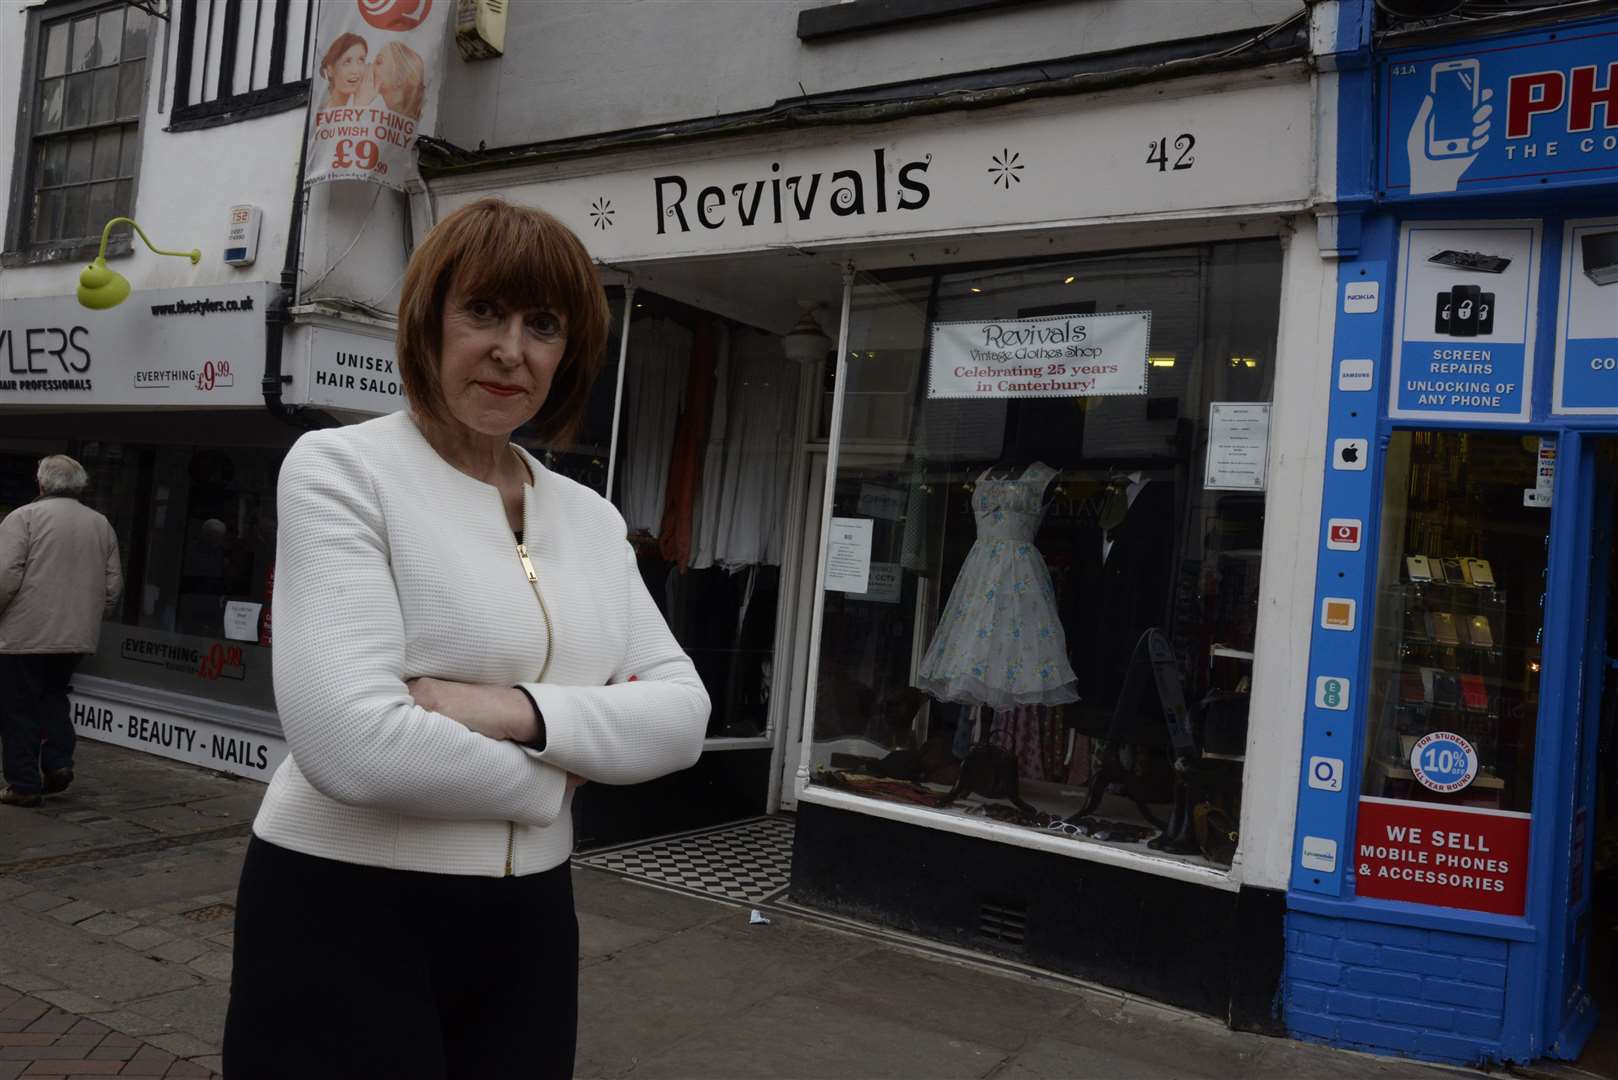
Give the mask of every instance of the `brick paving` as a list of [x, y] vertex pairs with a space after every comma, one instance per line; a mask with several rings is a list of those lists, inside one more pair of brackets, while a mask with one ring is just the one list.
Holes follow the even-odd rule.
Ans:
[[30, 995], [0, 980], [0, 1080], [19, 1080], [23, 1078], [82, 1078], [107, 1076], [207, 1080], [218, 1077], [216, 1056], [187, 1060], [143, 1040]]

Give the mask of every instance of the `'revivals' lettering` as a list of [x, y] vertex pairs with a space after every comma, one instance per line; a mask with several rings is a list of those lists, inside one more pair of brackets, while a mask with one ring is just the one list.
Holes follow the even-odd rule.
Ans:
[[890, 172], [885, 148], [873, 149], [870, 177], [852, 168], [782, 176], [779, 162], [771, 163], [770, 176], [740, 181], [725, 187], [717, 184], [704, 187], [693, 196], [686, 178], [676, 173], [653, 178], [658, 236], [670, 232], [671, 224], [681, 233], [690, 233], [694, 227], [714, 231], [733, 223], [742, 228], [752, 227], [762, 220], [778, 225], [793, 221], [808, 222], [818, 213], [845, 217], [887, 213], [891, 209], [913, 211], [926, 206], [932, 193], [925, 179], [933, 155], [907, 162]]

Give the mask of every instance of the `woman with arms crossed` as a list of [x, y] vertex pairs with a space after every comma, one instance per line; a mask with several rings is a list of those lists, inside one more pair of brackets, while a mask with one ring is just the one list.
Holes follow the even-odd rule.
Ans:
[[710, 704], [703, 686], [643, 586], [621, 516], [595, 492], [551, 472], [509, 441], [512, 431], [535, 416], [542, 438], [562, 441], [582, 416], [607, 334], [607, 304], [578, 238], [547, 214], [486, 199], [450, 214], [412, 255], [401, 297], [396, 347], [410, 410], [300, 438], [280, 470], [274, 666], [277, 703], [290, 752], [267, 791], [241, 873], [224, 1067], [231, 1080], [384, 1077], [399, 1080], [571, 1077], [577, 1013], [577, 930], [569, 873], [571, 791], [585, 780], [629, 785], [691, 766], [700, 753]]

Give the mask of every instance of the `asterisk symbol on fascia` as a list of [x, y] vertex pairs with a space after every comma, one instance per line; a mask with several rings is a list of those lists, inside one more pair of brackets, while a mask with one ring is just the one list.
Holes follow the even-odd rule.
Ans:
[[993, 165], [986, 170], [993, 177], [991, 182], [1000, 185], [1009, 190], [1013, 182], [1022, 183], [1022, 178], [1017, 174], [1025, 168], [1020, 162], [1020, 153], [1010, 152], [1008, 148], [1003, 148], [1000, 155], [992, 155]]

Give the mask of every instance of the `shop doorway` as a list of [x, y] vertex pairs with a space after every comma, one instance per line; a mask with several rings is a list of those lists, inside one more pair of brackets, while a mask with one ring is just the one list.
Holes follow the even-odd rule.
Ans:
[[1618, 1079], [1618, 941], [1618, 438], [1586, 439], [1576, 486], [1588, 493], [1589, 514], [1578, 526], [1584, 532], [1576, 566], [1585, 571], [1575, 583], [1575, 606], [1585, 608], [1572, 643], [1581, 646], [1577, 687], [1568, 697], [1569, 715], [1578, 718], [1577, 761], [1574, 772], [1564, 950], [1565, 968], [1552, 986], [1560, 986], [1560, 1037], [1551, 1049], [1577, 1053], [1576, 1065], [1588, 1075]]
[[[1618, 437], [1601, 440], [1592, 452], [1596, 500], [1592, 568], [1602, 572], [1592, 575], [1592, 606], [1603, 609], [1592, 614], [1605, 616], [1599, 623], [1592, 619], [1587, 647], [1587, 720], [1593, 720], [1596, 740], [1593, 796], [1589, 801], [1591, 860], [1587, 983], [1601, 1018], [1577, 1063], [1594, 1075], [1618, 1079], [1618, 949]], [[1579, 821], [1575, 820], [1575, 845], [1578, 840]]]

